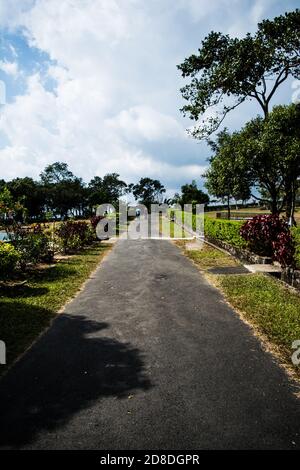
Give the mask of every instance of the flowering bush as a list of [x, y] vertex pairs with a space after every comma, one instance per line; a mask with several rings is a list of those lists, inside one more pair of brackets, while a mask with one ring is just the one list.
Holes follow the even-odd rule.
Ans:
[[18, 263], [21, 269], [25, 270], [29, 264], [35, 264], [41, 261], [50, 262], [52, 261], [54, 255], [53, 251], [50, 247], [50, 242], [48, 237], [43, 231], [41, 226], [37, 224], [29, 231], [16, 224], [10, 228], [10, 238], [13, 245], [19, 254], [20, 256]]
[[0, 279], [6, 278], [7, 277], [12, 274], [20, 258], [20, 255], [14, 247], [9, 243], [0, 242]]
[[56, 234], [59, 238], [61, 246], [64, 252], [76, 250], [85, 245], [90, 243], [95, 239], [94, 234], [90, 226], [87, 222], [81, 221], [76, 222], [74, 221], [66, 221], [61, 224], [56, 231]]
[[240, 235], [247, 241], [250, 250], [257, 254], [271, 257], [280, 263], [282, 267], [291, 266], [294, 264], [294, 259], [295, 249], [293, 240], [287, 221], [280, 219], [278, 215], [258, 215], [244, 223], [240, 230]]

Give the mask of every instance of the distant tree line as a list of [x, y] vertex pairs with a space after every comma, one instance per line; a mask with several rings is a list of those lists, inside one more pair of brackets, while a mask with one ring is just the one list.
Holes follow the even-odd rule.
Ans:
[[[88, 217], [94, 214], [97, 206], [110, 203], [117, 208], [119, 199], [126, 195], [132, 194], [135, 200], [149, 208], [152, 204], [166, 202], [170, 203], [174, 201], [163, 199], [166, 189], [159, 180], [146, 177], [141, 178], [137, 184], [128, 184], [120, 178], [118, 173], [109, 173], [102, 177], [96, 176], [87, 183], [72, 173], [65, 162], [56, 162], [46, 167], [37, 181], [30, 177], [18, 178], [8, 181], [0, 180], [0, 214], [7, 216], [13, 213], [16, 220], [48, 220], [57, 218], [63, 219], [71, 216], [81, 218]], [[200, 193], [194, 182], [192, 184], [183, 186], [182, 203], [198, 201]]]

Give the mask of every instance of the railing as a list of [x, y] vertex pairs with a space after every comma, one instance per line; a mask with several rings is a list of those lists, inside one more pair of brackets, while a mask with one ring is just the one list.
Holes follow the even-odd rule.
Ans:
[[217, 212], [216, 214], [216, 218], [219, 218], [229, 220], [249, 220], [258, 215], [262, 215], [266, 213], [260, 212], [261, 213], [253, 212], [231, 212], [230, 215], [229, 219], [228, 217], [228, 213], [226, 212]]

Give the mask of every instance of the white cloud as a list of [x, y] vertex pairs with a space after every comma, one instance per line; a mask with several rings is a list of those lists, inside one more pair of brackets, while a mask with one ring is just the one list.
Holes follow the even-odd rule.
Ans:
[[[219, 30], [229, 29], [243, 33], [265, 13], [264, 2], [258, 0], [245, 12], [239, 0], [180, 0], [176, 3], [172, 0], [125, 0], [0, 0], [0, 26], [25, 34], [29, 44], [49, 55], [46, 74], [33, 73], [27, 79], [27, 90], [1, 109], [0, 126], [9, 143], [0, 153], [1, 177], [10, 178], [14, 176], [38, 175], [46, 164], [59, 160], [67, 161], [75, 173], [87, 179], [97, 174], [115, 171], [131, 182], [143, 176], [159, 177], [173, 187], [199, 177], [205, 169], [205, 155], [200, 155], [197, 143], [185, 137], [184, 130], [190, 123], [181, 117], [179, 109], [182, 104], [179, 91], [182, 82], [176, 66], [186, 55], [196, 51], [202, 37], [202, 29], [211, 28]], [[160, 145], [185, 145], [184, 153], [161, 158], [158, 150], [151, 150], [151, 144], [155, 144], [157, 149]], [[12, 76], [17, 75], [22, 53], [18, 46], [18, 56], [14, 56], [14, 62], [1, 62], [0, 67]], [[47, 78], [55, 81], [54, 92], [47, 91]], [[266, 0], [268, 6], [275, 1]]]
[[1, 61], [0, 62], [0, 69], [8, 75], [15, 77], [18, 75], [19, 71], [17, 62]]
[[126, 139], [130, 141], [139, 141], [143, 139], [150, 141], [179, 138], [180, 139], [186, 137], [183, 127], [179, 125], [178, 121], [173, 117], [160, 112], [147, 106], [135, 106], [127, 110], [123, 110], [114, 118], [108, 121], [109, 125], [116, 130], [121, 132]]

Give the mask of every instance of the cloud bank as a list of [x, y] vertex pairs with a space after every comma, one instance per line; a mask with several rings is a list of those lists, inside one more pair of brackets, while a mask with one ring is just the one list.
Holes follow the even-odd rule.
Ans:
[[[169, 0], [35, 0], [2, 0], [0, 8], [0, 26], [6, 38], [5, 50], [7, 54], [0, 62], [0, 69], [8, 88], [14, 90], [7, 105], [0, 110], [1, 147], [0, 151], [1, 177], [8, 179], [18, 176], [30, 175], [36, 177], [46, 164], [56, 161], [66, 161], [74, 172], [87, 180], [97, 174], [101, 176], [108, 172], [117, 172], [130, 183], [144, 176], [157, 177], [172, 190], [193, 179], [199, 179], [205, 168], [208, 152], [204, 144], [199, 144], [187, 137], [185, 129], [191, 124], [178, 113], [182, 103], [179, 90], [183, 83], [175, 66], [199, 47], [201, 41], [210, 28], [240, 35], [253, 28], [263, 16], [273, 16], [283, 11], [279, 1], [268, 0], [240, 2], [236, 0], [180, 0], [176, 2]], [[243, 124], [244, 116], [240, 113], [232, 118], [233, 125]], [[292, 10], [297, 2], [287, 2]]]

